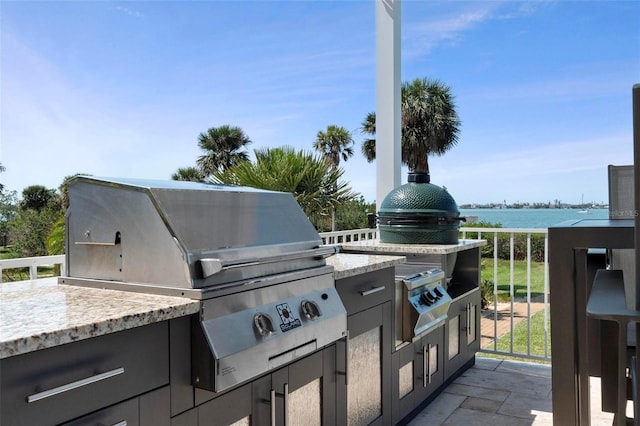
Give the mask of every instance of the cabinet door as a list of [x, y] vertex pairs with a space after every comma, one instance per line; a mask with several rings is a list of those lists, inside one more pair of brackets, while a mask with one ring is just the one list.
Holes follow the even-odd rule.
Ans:
[[462, 359], [464, 357], [462, 340], [463, 332], [462, 328], [466, 321], [466, 311], [462, 309], [463, 301], [459, 298], [452, 302], [449, 308], [448, 317], [445, 330], [446, 332], [446, 356], [445, 363], [446, 377], [449, 377], [463, 364]]
[[416, 349], [417, 382], [415, 386], [417, 390], [416, 399], [416, 405], [418, 405], [439, 387], [444, 381], [444, 325], [435, 328], [423, 337], [416, 344]]
[[391, 337], [392, 311], [391, 302], [387, 302], [348, 317], [349, 340], [347, 345], [340, 344], [338, 352], [338, 371], [346, 371], [346, 375], [339, 378], [337, 386], [337, 406], [338, 424], [350, 425], [391, 424]]
[[198, 424], [210, 426], [226, 426], [230, 425], [239, 426], [248, 426], [252, 423], [252, 387], [250, 383], [228, 392], [199, 406], [198, 409]]
[[417, 369], [419, 361], [416, 356], [421, 353], [421, 341], [414, 343], [407, 343], [401, 348], [397, 349], [392, 355], [392, 423], [396, 424], [412, 411], [416, 404], [416, 394], [418, 393], [419, 373]]
[[481, 299], [481, 294], [479, 288], [470, 292], [466, 297], [468, 305], [468, 309], [466, 341], [466, 347], [467, 353], [470, 359], [479, 350], [480, 346], [480, 321]]
[[479, 317], [480, 311], [480, 290], [476, 288], [453, 301], [450, 307], [446, 327], [445, 345], [447, 350], [447, 357], [445, 360], [445, 374], [447, 378], [454, 374], [466, 363], [473, 358], [476, 352], [479, 348], [480, 338], [480, 333], [479, 329], [480, 321]]
[[263, 425], [300, 425], [311, 426], [332, 425], [336, 424], [335, 415], [335, 345], [317, 352], [278, 370], [273, 373], [254, 382], [253, 391], [254, 418], [251, 424]]

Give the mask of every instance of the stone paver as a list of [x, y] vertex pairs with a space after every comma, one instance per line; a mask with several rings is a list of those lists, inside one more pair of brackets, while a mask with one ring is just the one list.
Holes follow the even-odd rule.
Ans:
[[[428, 406], [409, 423], [410, 426], [471, 426], [475, 425], [508, 426], [526, 425], [545, 426], [553, 426], [551, 391], [551, 369], [549, 365], [477, 357], [475, 366], [466, 371], [451, 384]], [[601, 413], [600, 407], [599, 381], [593, 377], [591, 385], [591, 426], [611, 425], [613, 418], [612, 413]]]

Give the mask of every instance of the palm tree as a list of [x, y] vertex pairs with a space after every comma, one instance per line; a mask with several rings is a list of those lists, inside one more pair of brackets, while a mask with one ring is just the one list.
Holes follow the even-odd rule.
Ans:
[[252, 142], [244, 133], [240, 127], [225, 125], [215, 128], [211, 128], [199, 135], [198, 140], [199, 147], [206, 152], [197, 159], [197, 163], [203, 175], [209, 175], [221, 170], [225, 170], [244, 161], [248, 161], [248, 155], [246, 151], [241, 151]]
[[373, 137], [364, 140], [361, 147], [362, 154], [364, 155], [368, 162], [374, 161], [376, 156], [375, 146], [376, 120], [376, 116], [374, 112], [369, 112], [362, 123], [361, 132], [369, 135]]
[[326, 132], [322, 131], [318, 131], [316, 139], [313, 143], [314, 149], [321, 153], [325, 159], [335, 167], [338, 167], [341, 159], [346, 162], [349, 157], [353, 156], [353, 140], [351, 134], [346, 128], [334, 125], [329, 125]]
[[301, 150], [297, 152], [293, 147], [285, 146], [284, 147], [255, 150], [256, 163], [244, 162], [233, 167], [216, 173], [209, 178], [211, 182], [248, 186], [258, 188], [292, 193], [314, 225], [319, 229], [327, 220], [331, 211], [336, 207], [354, 199], [358, 195], [353, 193], [347, 183], [342, 180], [343, 170], [332, 165], [321, 157]]
[[[449, 87], [440, 81], [425, 79], [416, 79], [409, 83], [402, 83], [401, 107], [402, 123], [402, 136], [401, 140], [402, 162], [408, 166], [412, 171], [429, 171], [428, 158], [430, 154], [441, 155], [457, 143], [459, 131], [460, 121], [455, 110], [455, 104]], [[369, 162], [375, 159], [375, 139], [368, 139], [363, 142], [362, 151]], [[371, 135], [375, 135], [375, 113], [369, 113], [362, 124], [362, 132]]]
[[199, 168], [193, 167], [187, 167], [185, 168], [179, 168], [176, 172], [171, 175], [171, 180], [181, 181], [204, 182], [204, 177]]

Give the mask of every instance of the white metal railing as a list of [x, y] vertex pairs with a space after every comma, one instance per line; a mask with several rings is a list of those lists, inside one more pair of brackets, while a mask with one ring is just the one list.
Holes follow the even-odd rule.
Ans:
[[60, 265], [61, 270], [60, 274], [64, 274], [65, 255], [54, 255], [52, 256], [30, 257], [24, 258], [4, 259], [0, 261], [0, 282], [2, 282], [3, 270], [8, 269], [29, 268], [29, 278], [33, 280], [38, 278], [38, 267], [51, 266]]
[[[481, 333], [482, 337], [491, 342], [489, 345], [482, 345], [481, 352], [492, 353], [546, 361], [551, 361], [551, 351], [549, 338], [550, 320], [549, 286], [548, 263], [548, 230], [544, 228], [478, 228], [465, 226], [460, 229], [462, 239], [467, 239], [471, 233], [478, 239], [484, 239], [492, 243], [493, 251], [492, 307], [483, 311], [483, 318], [493, 320], [493, 330], [492, 334], [485, 326]], [[531, 268], [532, 264], [532, 236], [539, 236], [544, 239], [543, 256], [543, 289], [542, 294], [533, 299], [532, 294]], [[508, 299], [498, 301], [498, 289], [502, 284], [499, 280], [498, 268], [500, 253], [499, 247], [499, 234], [508, 235], [509, 260]], [[525, 282], [516, 283], [515, 270], [516, 258], [515, 260], [516, 235], [523, 235], [526, 240], [526, 247], [524, 259], [526, 267]], [[516, 327], [526, 327], [526, 351], [514, 351], [514, 343]], [[542, 315], [542, 330], [533, 330], [537, 333], [532, 335], [532, 319], [534, 315]], [[516, 285], [522, 285], [526, 286], [526, 294], [517, 299], [515, 292]], [[532, 338], [542, 342], [542, 349], [534, 352], [532, 348]], [[499, 349], [498, 342], [507, 337], [509, 350]]]
[[[551, 354], [549, 337], [550, 319], [548, 266], [548, 230], [536, 228], [480, 228], [463, 226], [460, 230], [461, 239], [486, 239], [494, 248], [498, 247], [499, 235], [506, 234], [508, 238], [509, 266], [508, 291], [508, 297], [498, 301], [499, 290], [503, 284], [499, 279], [499, 250], [494, 249], [492, 258], [493, 262], [492, 274], [484, 269], [483, 277], [492, 276], [490, 289], [483, 288], [483, 291], [491, 291], [493, 301], [492, 306], [482, 311], [481, 335], [485, 343], [481, 346], [481, 352], [547, 361], [551, 361]], [[544, 239], [543, 280], [543, 294], [532, 299], [531, 273], [532, 259], [532, 236], [539, 236]], [[358, 229], [354, 230], [327, 232], [320, 234], [325, 244], [339, 244], [343, 242], [359, 241], [377, 238], [377, 229]], [[526, 239], [525, 260], [526, 270], [524, 283], [516, 282], [516, 261], [515, 257], [516, 235], [523, 235]], [[514, 344], [516, 327], [526, 327], [526, 350], [514, 350]], [[542, 315], [543, 335], [534, 329], [537, 334], [532, 336], [532, 319], [533, 315]], [[542, 341], [542, 350], [532, 351], [532, 337]], [[527, 292], [524, 296], [516, 297], [516, 288], [524, 284]], [[507, 338], [509, 350], [498, 348], [498, 341], [504, 342]]]
[[323, 243], [329, 245], [350, 242], [377, 239], [377, 228], [362, 228], [362, 229], [338, 231], [326, 232], [320, 233]]

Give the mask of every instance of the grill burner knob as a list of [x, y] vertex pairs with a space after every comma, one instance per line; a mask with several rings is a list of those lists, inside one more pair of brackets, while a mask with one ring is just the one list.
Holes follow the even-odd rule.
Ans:
[[261, 336], [267, 336], [274, 332], [274, 328], [272, 319], [268, 314], [262, 313], [256, 313], [253, 318], [254, 323], [254, 327]]
[[429, 297], [427, 293], [426, 292], [421, 294], [420, 299], [421, 302], [426, 305], [429, 306], [433, 303], [432, 302]]
[[303, 316], [312, 321], [322, 315], [318, 306], [315, 302], [307, 300], [303, 300], [301, 303], [301, 309]]
[[439, 298], [444, 296], [444, 294], [439, 290], [440, 289], [436, 287], [434, 290], [434, 291]]

